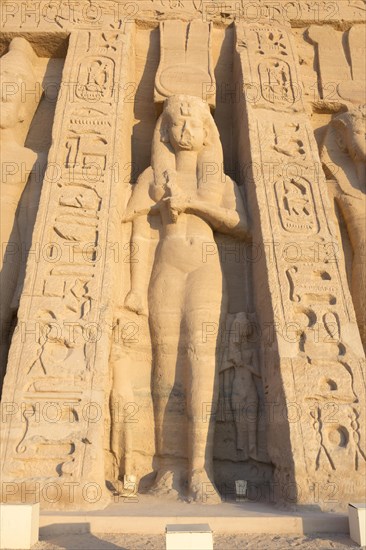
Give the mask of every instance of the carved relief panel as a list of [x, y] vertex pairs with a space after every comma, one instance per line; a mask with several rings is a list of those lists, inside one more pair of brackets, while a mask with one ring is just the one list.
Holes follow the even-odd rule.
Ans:
[[63, 92], [57, 106], [53, 132], [54, 144], [50, 153], [32, 246], [39, 247], [41, 258], [30, 257], [25, 285], [20, 305], [17, 329], [13, 339], [3, 396], [4, 401], [22, 404], [22, 410], [8, 416], [2, 426], [2, 480], [7, 481], [15, 480], [36, 481], [42, 485], [56, 480], [62, 494], [61, 500], [67, 502], [67, 483], [76, 479], [79, 489], [75, 494], [74, 506], [83, 502], [82, 484], [94, 482], [99, 507], [105, 498], [104, 443], [104, 417], [109, 385], [108, 359], [110, 335], [112, 326], [114, 265], [110, 262], [108, 244], [113, 234], [116, 211], [110, 208], [122, 196], [111, 168], [120, 156], [120, 134], [125, 115], [123, 102], [119, 102], [119, 89], [122, 85], [129, 57], [130, 37], [124, 33], [77, 32], [71, 35], [63, 76]]
[[[105, 489], [106, 471], [113, 461], [113, 481], [123, 481], [121, 496], [134, 496], [145, 467], [154, 494], [201, 499], [203, 484], [211, 485], [211, 502], [220, 502], [218, 480], [225, 480], [224, 466], [229, 462], [231, 481], [244, 478], [245, 467], [257, 469], [265, 479], [278, 481], [281, 493], [295, 483], [298, 502], [314, 503], [314, 487], [326, 483], [335, 486], [338, 503], [363, 494], [366, 468], [364, 358], [356, 317], [363, 306], [353, 308], [336, 230], [332, 222], [322, 166], [327, 164], [338, 142], [333, 132], [328, 133], [320, 160], [303, 97], [297, 52], [289, 26], [268, 20], [269, 6], [263, 5], [265, 23], [237, 19], [233, 75], [240, 76], [240, 101], [233, 102], [232, 113], [235, 126], [225, 144], [218, 132], [228, 111], [214, 109], [220, 93], [214, 81], [220, 64], [231, 63], [232, 29], [222, 30], [231, 18], [212, 2], [210, 14], [205, 2], [178, 0], [143, 1], [131, 15], [122, 1], [114, 14], [112, 4], [101, 2], [103, 17], [85, 21], [81, 3], [69, 16], [67, 1], [53, 7], [47, 29], [77, 29], [71, 35], [54, 125], [53, 138], [33, 242], [36, 254], [30, 256], [4, 391], [5, 419], [2, 423], [2, 479], [6, 484], [18, 480], [27, 492], [31, 484], [56, 484], [62, 495], [52, 506], [84, 507], [86, 487], [91, 484], [96, 498], [88, 503], [100, 508], [111, 498]], [[337, 101], [357, 97], [365, 73], [358, 52], [359, 30], [356, 26], [346, 35], [332, 28], [324, 34], [316, 26], [309, 29], [308, 38], [318, 45], [323, 100], [330, 53], [326, 39], [332, 40], [340, 54]], [[154, 20], [154, 31], [144, 37], [149, 56], [139, 58], [141, 75], [131, 106], [122, 92], [130, 83], [135, 17]], [[137, 181], [126, 194], [128, 179], [116, 177], [113, 167], [122, 162], [134, 129], [139, 126], [145, 147], [151, 135], [151, 162], [145, 163], [136, 139]], [[233, 267], [220, 252], [220, 246], [229, 251], [261, 250], [262, 259]], [[225, 174], [223, 152], [236, 142], [236, 157], [245, 175], [235, 182]], [[118, 412], [141, 397], [145, 405], [138, 428], [125, 422]], [[112, 331], [125, 321], [138, 329], [138, 342], [113, 342]], [[128, 235], [124, 250], [138, 260], [127, 267], [116, 261], [113, 246]], [[348, 186], [342, 197], [345, 212], [356, 212], [360, 194]], [[359, 17], [359, 6], [342, 7], [348, 25]], [[215, 333], [209, 343], [202, 341], [202, 328], [208, 320]], [[365, 218], [347, 216], [353, 236]], [[222, 33], [214, 65], [211, 49], [215, 34]], [[19, 15], [11, 13], [4, 25], [11, 30]], [[343, 115], [334, 118], [332, 129], [347, 123]], [[157, 119], [154, 103], [164, 103], [161, 117]], [[309, 5], [298, 20], [309, 21]], [[352, 490], [346, 487], [351, 475], [356, 480]], [[233, 9], [245, 10], [248, 3], [244, 0]], [[363, 186], [365, 173], [359, 170], [357, 180]], [[220, 342], [221, 332], [235, 336]], [[33, 28], [27, 16], [22, 29]], [[184, 21], [169, 16], [184, 13]], [[160, 65], [157, 53], [160, 31]]]
[[[248, 73], [257, 84], [258, 94], [255, 101], [247, 101], [245, 115], [241, 120], [249, 129], [250, 161], [262, 166], [253, 177], [254, 188], [247, 189], [249, 196], [259, 203], [262, 234], [273, 244], [273, 256], [266, 258], [274, 315], [271, 322], [276, 326], [278, 352], [266, 342], [262, 342], [262, 353], [265, 363], [265, 384], [269, 388], [267, 396], [271, 403], [275, 395], [281, 399], [274, 377], [276, 363], [284, 381], [284, 400], [293, 403], [298, 413], [296, 422], [289, 424], [289, 439], [306, 448], [302, 459], [295, 444], [291, 444], [287, 452], [295, 457], [296, 469], [292, 478], [299, 486], [298, 498], [311, 501], [312, 484], [322, 482], [326, 470], [329, 482], [336, 483], [339, 500], [346, 498], [348, 489], [342, 481], [347, 469], [353, 469], [361, 486], [365, 465], [365, 444], [359, 422], [364, 413], [361, 404], [365, 398], [362, 368], [364, 357], [341, 257], [335, 229], [330, 219], [327, 192], [316, 146], [309, 120], [306, 115], [293, 42], [287, 27], [270, 28], [263, 26], [239, 24], [237, 28], [237, 48], [245, 91]], [[276, 439], [272, 439], [269, 424], [269, 453], [275, 465], [278, 478], [284, 480], [292, 469], [286, 465], [286, 450], [281, 453]], [[264, 323], [270, 320], [268, 304], [256, 307]], [[269, 47], [269, 38], [280, 37], [276, 42], [276, 61], [273, 60], [273, 47]], [[334, 407], [331, 425], [328, 415], [329, 408]], [[273, 424], [280, 426], [283, 420], [279, 415]], [[285, 450], [286, 437], [280, 443]], [[267, 81], [260, 77], [267, 73]]]

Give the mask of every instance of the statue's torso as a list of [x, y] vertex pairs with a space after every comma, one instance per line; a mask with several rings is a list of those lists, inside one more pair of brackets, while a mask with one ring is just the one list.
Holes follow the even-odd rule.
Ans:
[[[163, 200], [160, 212], [162, 223], [158, 248], [157, 253], [159, 260], [159, 264], [163, 263], [167, 265], [171, 265], [188, 272], [208, 264], [212, 266], [217, 265], [219, 268], [219, 257], [212, 229], [208, 222], [198, 215], [184, 212], [179, 215], [174, 223], [168, 206]], [[199, 192], [196, 178], [185, 174], [178, 174], [178, 182], [182, 195], [189, 197], [192, 202], [202, 201]], [[206, 204], [210, 199], [205, 199]], [[217, 197], [212, 196], [217, 200]]]
[[2, 147], [1, 156], [2, 162], [9, 167], [3, 170], [1, 181], [1, 194], [2, 202], [5, 208], [13, 207], [15, 212], [30, 174], [32, 172], [37, 156], [32, 150], [18, 145], [9, 144], [9, 145]]

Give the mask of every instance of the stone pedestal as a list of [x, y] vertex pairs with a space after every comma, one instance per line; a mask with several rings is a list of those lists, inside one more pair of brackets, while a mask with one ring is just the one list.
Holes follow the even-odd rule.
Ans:
[[363, 547], [366, 545], [366, 503], [350, 503], [348, 509], [349, 522], [350, 530], [350, 535], [351, 539]]
[[191, 525], [167, 525], [166, 530], [166, 550], [213, 550], [213, 543], [212, 532], [208, 524], [195, 524]]
[[0, 504], [0, 547], [8, 549], [29, 549], [38, 542], [39, 530], [39, 503], [31, 505], [29, 504]]

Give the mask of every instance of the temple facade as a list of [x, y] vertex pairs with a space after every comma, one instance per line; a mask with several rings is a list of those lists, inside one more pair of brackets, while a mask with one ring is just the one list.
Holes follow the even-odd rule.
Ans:
[[1, 134], [1, 501], [40, 502], [45, 509], [101, 509], [117, 497], [129, 498], [147, 491], [162, 498], [216, 504], [235, 495], [235, 480], [246, 480], [253, 500], [288, 505], [313, 505], [325, 510], [342, 510], [349, 501], [363, 501], [366, 488], [365, 356], [366, 342], [366, 191], [365, 6], [362, 0], [335, 2], [275, 2], [183, 0], [6, 2], [1, 4]]

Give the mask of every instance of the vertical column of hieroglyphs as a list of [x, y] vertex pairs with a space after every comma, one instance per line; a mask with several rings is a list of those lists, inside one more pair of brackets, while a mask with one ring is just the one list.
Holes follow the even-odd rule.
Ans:
[[[260, 241], [265, 257], [265, 269], [255, 277], [257, 310], [262, 322], [262, 349], [266, 395], [272, 412], [268, 417], [269, 447], [282, 494], [286, 498], [297, 485], [297, 500], [332, 506], [348, 497], [363, 494], [366, 462], [364, 433], [365, 417], [361, 404], [365, 394], [362, 364], [364, 357], [341, 254], [330, 219], [327, 190], [309, 117], [304, 107], [297, 57], [290, 29], [281, 25], [241, 24], [237, 26], [236, 47], [239, 71], [245, 97], [239, 129], [239, 147], [241, 158], [252, 163], [252, 178], [247, 178], [246, 189], [252, 213], [257, 212], [257, 219], [253, 219], [254, 241]], [[274, 328], [274, 347], [265, 336], [271, 322]], [[261, 292], [265, 287], [263, 273], [268, 279], [268, 292]], [[352, 470], [352, 486], [345, 486]], [[259, 267], [253, 264], [254, 271]]]
[[76, 32], [71, 34], [53, 128], [53, 144], [50, 152], [20, 309], [18, 325], [13, 339], [3, 395], [2, 442], [3, 455], [2, 466], [3, 498], [31, 499], [33, 489], [48, 506], [64, 502], [68, 507], [101, 503], [104, 483], [104, 413], [109, 386], [108, 361], [112, 317], [114, 256], [108, 252], [114, 239], [116, 204], [121, 192], [115, 169], [121, 157], [123, 128], [126, 124], [125, 104], [119, 95], [128, 73], [130, 34], [122, 32]]

